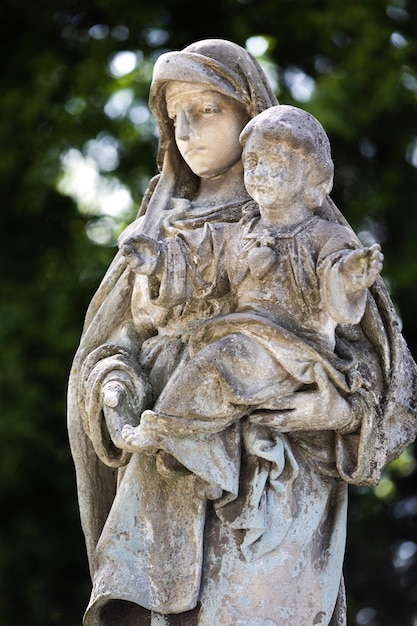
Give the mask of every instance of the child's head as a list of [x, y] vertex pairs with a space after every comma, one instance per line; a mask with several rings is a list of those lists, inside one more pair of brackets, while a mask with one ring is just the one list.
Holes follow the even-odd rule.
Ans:
[[[278, 186], [297, 188], [299, 193], [303, 194], [306, 207], [313, 210], [319, 208], [332, 188], [334, 167], [328, 138], [321, 124], [309, 113], [293, 106], [279, 105], [265, 110], [246, 125], [240, 136], [240, 141], [243, 148], [243, 161], [245, 168], [245, 184], [252, 189], [247, 190], [253, 195], [252, 191], [257, 192], [253, 181], [255, 176], [264, 177], [264, 183], [270, 187], [273, 181], [274, 189], [278, 194]], [[257, 175], [257, 166], [262, 161], [264, 166]]]

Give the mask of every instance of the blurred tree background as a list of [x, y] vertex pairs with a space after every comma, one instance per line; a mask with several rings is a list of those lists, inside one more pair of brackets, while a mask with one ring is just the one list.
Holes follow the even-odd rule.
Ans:
[[[384, 276], [403, 321], [405, 338], [417, 358], [417, 171], [417, 3], [413, 0], [217, 0], [198, 4], [190, 0], [116, 0], [3, 0], [0, 9], [0, 47], [3, 59], [0, 99], [1, 179], [3, 225], [0, 310], [0, 434], [1, 448], [0, 623], [4, 626], [80, 625], [90, 588], [83, 538], [79, 523], [73, 467], [67, 441], [65, 412], [67, 375], [79, 339], [86, 307], [114, 254], [116, 236], [134, 216], [149, 178], [155, 173], [156, 130], [146, 104], [153, 63], [162, 51], [181, 48], [206, 36], [226, 38], [246, 47], [262, 62], [281, 103], [294, 104], [310, 111], [322, 122], [331, 139], [336, 170], [333, 198], [365, 242], [380, 241], [385, 254]], [[417, 501], [415, 452], [411, 446], [386, 472], [377, 489], [351, 488], [346, 568], [350, 626], [417, 626]]]

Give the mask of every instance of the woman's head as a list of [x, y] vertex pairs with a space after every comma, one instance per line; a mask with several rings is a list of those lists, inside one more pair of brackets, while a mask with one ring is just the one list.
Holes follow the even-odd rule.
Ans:
[[246, 50], [231, 42], [218, 39], [210, 39], [194, 43], [179, 52], [171, 52], [161, 55], [155, 63], [149, 101], [151, 109], [158, 118], [161, 113], [161, 103], [166, 85], [171, 81], [179, 81], [200, 85], [219, 92], [239, 102], [247, 109], [249, 117], [253, 117], [270, 106], [277, 104], [275, 96], [262, 69], [256, 60]]
[[[174, 83], [182, 83], [181, 89], [191, 91], [197, 88], [202, 92], [215, 92], [223, 97], [223, 102], [229, 102], [229, 108], [234, 107], [242, 129], [247, 120], [276, 103], [276, 99], [261, 68], [257, 62], [246, 50], [235, 44], [227, 41], [214, 39], [197, 42], [178, 52], [171, 52], [161, 55], [155, 65], [149, 100], [150, 107], [157, 120], [160, 132], [158, 163], [161, 170], [167, 151], [172, 161], [176, 161], [173, 168], [178, 169], [178, 155], [173, 140], [175, 133], [173, 119], [169, 117], [167, 110], [167, 90], [172, 92]], [[217, 147], [220, 156], [223, 146], [221, 142]]]

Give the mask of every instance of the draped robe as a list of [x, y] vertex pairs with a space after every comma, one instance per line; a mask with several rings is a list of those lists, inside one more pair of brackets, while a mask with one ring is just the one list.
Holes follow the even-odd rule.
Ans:
[[[97, 481], [109, 465], [120, 466], [116, 498], [112, 492], [103, 511], [104, 492], [95, 495], [93, 487], [87, 497], [101, 500], [90, 507], [89, 524], [97, 524], [93, 545], [93, 592], [84, 624], [105, 624], [106, 607], [120, 600], [151, 610], [154, 614], [185, 615], [192, 625], [231, 624], [285, 625], [289, 623], [344, 624], [342, 565], [345, 540], [347, 483], [376, 485], [383, 467], [415, 436], [414, 405], [415, 367], [398, 330], [397, 322], [382, 285], [378, 282], [367, 302], [363, 324], [340, 329], [357, 359], [357, 367], [367, 384], [354, 406], [361, 423], [356, 431], [343, 434], [330, 431], [277, 434], [245, 418], [223, 430], [161, 445], [163, 451], [152, 457], [138, 452], [127, 458], [113, 447], [104, 428], [102, 413], [98, 410], [89, 415], [90, 433], [97, 433], [98, 439], [86, 439], [78, 425], [76, 436], [82, 438], [90, 454], [82, 460], [86, 473]], [[185, 323], [184, 312], [202, 304], [192, 299], [181, 305], [177, 334], [164, 325], [162, 332], [144, 339], [144, 353], [140, 355], [131, 331], [137, 320], [135, 291], [139, 278], [124, 270], [98, 310], [99, 319], [106, 319], [105, 308], [113, 298], [130, 304], [123, 314], [123, 331], [100, 345], [96, 364], [93, 346], [97, 323], [87, 328], [81, 361], [89, 354], [88, 371], [103, 367], [106, 358], [115, 358], [115, 351], [127, 367], [133, 355], [141, 365], [142, 377], [152, 379], [154, 367], [160, 376], [160, 355], [167, 353], [176, 355], [171, 368], [169, 359], [163, 359], [166, 369], [165, 391], [180, 376], [190, 357], [188, 342], [197, 342], [195, 348], [222, 335], [224, 329], [201, 316], [199, 329]], [[228, 309], [221, 296], [207, 300], [229, 325], [229, 331], [241, 322]], [[224, 489], [224, 497], [212, 503], [201, 496], [202, 485], [212, 481], [217, 470], [217, 481]], [[153, 302], [154, 286], [150, 280], [147, 295], [157, 317], [164, 310]], [[263, 341], [273, 340], [276, 329], [262, 323]], [[110, 455], [97, 461], [98, 452], [107, 447]], [[100, 472], [92, 474], [92, 456]], [[149, 399], [137, 412], [153, 404]], [[176, 465], [168, 461], [173, 457], [180, 462]], [[254, 322], [251, 331], [260, 334]], [[132, 329], [125, 330], [129, 318]]]
[[[80, 345], [72, 366], [68, 394], [68, 423], [70, 443], [76, 469], [79, 507], [94, 588], [84, 620], [85, 626], [126, 626], [151, 623], [178, 626], [282, 626], [290, 624], [345, 624], [342, 568], [345, 534], [347, 483], [375, 485], [383, 467], [408, 445], [416, 436], [416, 368], [400, 333], [398, 321], [383, 283], [378, 280], [372, 289], [362, 322], [352, 332], [344, 329], [344, 338], [357, 359], [359, 372], [373, 391], [358, 402], [361, 424], [357, 431], [344, 434], [330, 432], [275, 434], [244, 418], [220, 432], [200, 436], [198, 443], [201, 454], [199, 473], [187, 467], [184, 448], [179, 462], [174, 449], [151, 455], [124, 452], [113, 444], [103, 416], [101, 391], [105, 380], [120, 381], [126, 388], [126, 414], [138, 423], [143, 410], [152, 409], [161, 393], [177, 380], [190, 358], [189, 343], [191, 333], [212, 317], [231, 314], [228, 300], [221, 296], [199, 300], [192, 298], [167, 310], [152, 303], [152, 287], [146, 277], [135, 277], [126, 266], [124, 258], [118, 253], [89, 306]], [[251, 117], [277, 102], [259, 65], [243, 48], [222, 40], [207, 40], [193, 45], [180, 52], [160, 56], [155, 67], [150, 102], [160, 129], [158, 162], [161, 173], [151, 184], [142, 206], [141, 217], [129, 227], [129, 234], [140, 232], [159, 238], [185, 230], [201, 228], [205, 222], [240, 220], [243, 202], [221, 207], [182, 207], [195, 193], [198, 184], [176, 150], [172, 124], [167, 115], [164, 91], [167, 81], [179, 80], [201, 85], [235, 99], [248, 110]], [[208, 502], [204, 473], [214, 465], [227, 481], [224, 498]], [[328, 220], [345, 221], [328, 198], [321, 214]]]

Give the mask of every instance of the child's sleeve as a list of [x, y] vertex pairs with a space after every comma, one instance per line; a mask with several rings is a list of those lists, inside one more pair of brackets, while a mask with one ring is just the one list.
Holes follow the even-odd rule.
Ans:
[[223, 296], [228, 290], [228, 281], [225, 268], [226, 246], [226, 236], [225, 229], [220, 225], [207, 224], [202, 228], [192, 231], [185, 231], [174, 237], [164, 239], [161, 243], [161, 262], [157, 275], [149, 279], [152, 304], [166, 308], [181, 304], [190, 299], [209, 299]]
[[320, 289], [322, 304], [335, 322], [353, 324], [359, 323], [365, 311], [367, 296], [367, 289], [361, 290], [352, 294], [346, 291], [344, 278], [341, 269], [341, 264], [346, 255], [359, 247], [358, 241], [348, 229], [339, 224], [327, 223], [323, 228], [323, 242], [317, 259], [317, 273], [320, 283]]

